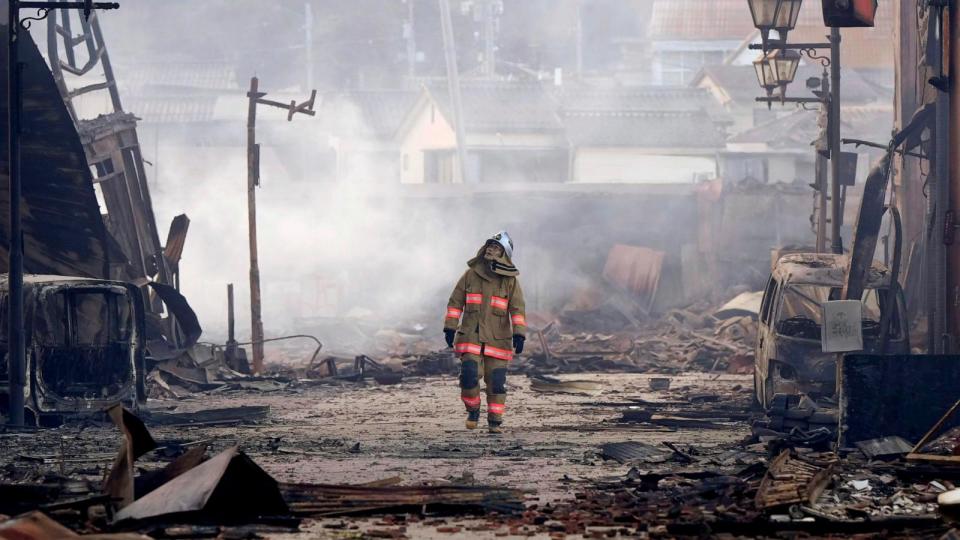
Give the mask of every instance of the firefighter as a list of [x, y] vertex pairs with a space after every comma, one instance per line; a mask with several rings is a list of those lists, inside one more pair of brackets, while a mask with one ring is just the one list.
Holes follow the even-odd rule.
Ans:
[[517, 279], [518, 271], [512, 262], [513, 243], [506, 231], [501, 231], [485, 242], [475, 257], [468, 261], [468, 269], [459, 280], [449, 299], [444, 326], [445, 341], [460, 357], [460, 377], [461, 398], [467, 410], [466, 428], [474, 430], [477, 426], [481, 412], [480, 377], [485, 381], [486, 387], [488, 429], [492, 433], [500, 433], [505, 409], [507, 367], [514, 355], [522, 353], [526, 332], [525, 309], [521, 288]]

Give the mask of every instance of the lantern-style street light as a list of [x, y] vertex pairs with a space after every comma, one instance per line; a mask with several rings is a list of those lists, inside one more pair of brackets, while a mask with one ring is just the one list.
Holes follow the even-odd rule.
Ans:
[[778, 9], [773, 29], [777, 31], [780, 43], [786, 43], [788, 32], [794, 30], [797, 24], [802, 4], [802, 0], [781, 0], [779, 9]]
[[786, 90], [786, 86], [793, 82], [796, 75], [801, 57], [800, 51], [792, 50], [774, 50], [767, 54], [765, 58], [773, 77], [773, 82], [782, 88], [784, 95]]
[[803, 0], [747, 0], [755, 27], [760, 30], [764, 52], [768, 49], [769, 36], [772, 29], [778, 32], [778, 42], [786, 43], [787, 33], [795, 28]]
[[768, 96], [772, 96], [773, 90], [777, 88], [779, 84], [774, 73], [773, 68], [766, 55], [761, 54], [753, 63], [753, 64], [760, 87], [764, 89]]

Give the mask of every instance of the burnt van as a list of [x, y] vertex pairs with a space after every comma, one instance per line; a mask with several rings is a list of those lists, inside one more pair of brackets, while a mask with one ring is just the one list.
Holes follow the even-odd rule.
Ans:
[[[135, 286], [126, 282], [48, 275], [25, 275], [23, 297], [26, 374], [24, 383], [25, 409], [24, 414], [28, 425], [54, 424], [69, 416], [88, 415], [119, 401], [134, 411], [145, 402], [144, 364], [145, 360], [145, 316], [142, 292]], [[9, 287], [7, 274], [0, 274], [0, 379], [0, 415], [9, 416], [8, 331], [8, 303]]]

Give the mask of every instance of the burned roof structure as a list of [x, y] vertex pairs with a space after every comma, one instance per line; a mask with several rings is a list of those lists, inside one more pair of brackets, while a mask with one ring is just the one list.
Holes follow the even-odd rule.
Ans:
[[[44, 274], [123, 281], [140, 286], [154, 331], [148, 338], [172, 347], [188, 346], [200, 333], [196, 318], [186, 302], [166, 308], [157, 288], [145, 288], [148, 283], [175, 289], [177, 269], [189, 222], [186, 216], [178, 216], [168, 238], [169, 250], [161, 244], [136, 131], [137, 117], [123, 110], [96, 16], [80, 19], [81, 37], [72, 36], [67, 12], [51, 10], [48, 21], [48, 50], [50, 69], [29, 32], [21, 32], [20, 58], [23, 63], [21, 129], [22, 220], [24, 233], [24, 272], [31, 274]], [[9, 195], [6, 178], [8, 166], [0, 167], [0, 272], [7, 272], [8, 261]], [[79, 95], [108, 90], [111, 111], [91, 119], [80, 119], [74, 101]], [[86, 78], [99, 65], [107, 81], [88, 84]], [[189, 321], [190, 331], [177, 333], [174, 313]], [[74, 88], [67, 83], [67, 74], [79, 78], [80, 83]], [[0, 115], [7, 117], [7, 100], [1, 100]], [[74, 50], [80, 46], [86, 46], [86, 59]], [[3, 129], [0, 142], [6, 148], [8, 133]], [[64, 45], [63, 59], [58, 45], [62, 38]]]
[[[22, 74], [23, 96], [21, 123], [22, 220], [24, 235], [24, 270], [29, 273], [54, 274], [101, 278], [109, 278], [110, 242], [97, 202], [91, 172], [84, 157], [84, 150], [71, 117], [36, 45], [27, 32], [23, 32], [19, 51], [24, 65]], [[0, 172], [0, 272], [8, 272], [9, 216], [8, 167], [5, 162]], [[8, 114], [8, 99], [0, 101], [0, 116], [6, 118]], [[7, 148], [7, 130], [0, 130], [0, 146]], [[6, 70], [2, 70], [0, 83], [6, 88]], [[3, 64], [7, 62], [6, 51], [3, 47]]]

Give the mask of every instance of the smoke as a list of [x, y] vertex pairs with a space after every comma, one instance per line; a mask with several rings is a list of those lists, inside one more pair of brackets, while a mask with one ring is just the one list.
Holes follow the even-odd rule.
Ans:
[[[313, 74], [323, 98], [317, 118], [297, 115], [288, 123], [285, 112], [265, 105], [258, 108], [261, 184], [255, 191], [264, 326], [269, 337], [322, 326], [321, 322], [332, 318], [371, 321], [375, 324], [440, 327], [447, 296], [484, 239], [505, 228], [516, 241], [516, 260], [530, 310], [554, 314], [581, 291], [598, 284], [610, 247], [619, 243], [651, 247], [671, 254], [670, 280], [681, 281], [696, 269], [700, 219], [690, 173], [682, 175], [685, 186], [565, 186], [566, 177], [542, 185], [399, 185], [399, 149], [371, 136], [379, 130], [357, 104], [337, 93], [375, 81], [389, 88], [408, 87], [404, 23], [409, 3], [363, 0], [363, 8], [331, 0], [269, 4], [219, 0], [206, 2], [126, 0], [120, 12], [103, 15], [104, 34], [128, 110], [144, 116], [139, 132], [144, 156], [154, 164], [147, 171], [162, 239], [173, 216], [185, 212], [192, 221], [180, 267], [182, 289], [200, 317], [208, 341], [222, 341], [226, 332], [226, 284], [235, 284], [238, 338], [245, 341], [250, 329], [245, 87], [249, 76], [258, 75], [267, 97], [283, 103], [307, 98], [305, 60], [313, 58]], [[505, 2], [498, 54], [510, 78], [574, 67], [578, 4], [570, 1]], [[622, 61], [622, 47], [600, 27], [610, 18], [624, 20], [620, 34], [641, 35], [647, 17], [629, 18], [630, 13], [649, 13], [649, 0], [594, 2], [584, 13], [584, 70], [604, 75]], [[442, 75], [443, 64], [434, 1], [417, 1], [415, 73], [420, 76]], [[583, 103], [566, 103], [567, 110], [585, 113], [631, 111], [632, 89], [619, 92], [584, 92]], [[472, 34], [477, 22], [462, 13], [455, 21], [465, 82], [483, 44]], [[635, 178], [638, 171], [664, 177], [683, 168], [633, 159], [604, 161], [597, 166], [624, 173], [620, 178]], [[661, 95], [657, 110], [701, 110], [706, 96], [678, 90], [673, 99]], [[741, 224], [767, 235], [753, 243], [762, 251], [771, 245], [769, 230], [752, 222]], [[313, 7], [312, 27], [303, 20], [306, 3]], [[799, 228], [782, 236], [811, 236]], [[770, 265], [764, 254], [755, 261], [760, 268]], [[628, 65], [639, 74], [650, 66]], [[511, 169], [505, 178], [527, 174]], [[617, 84], [611, 75], [600, 86]], [[201, 32], [190, 26], [204, 20]], [[304, 47], [311, 35], [315, 48]]]

